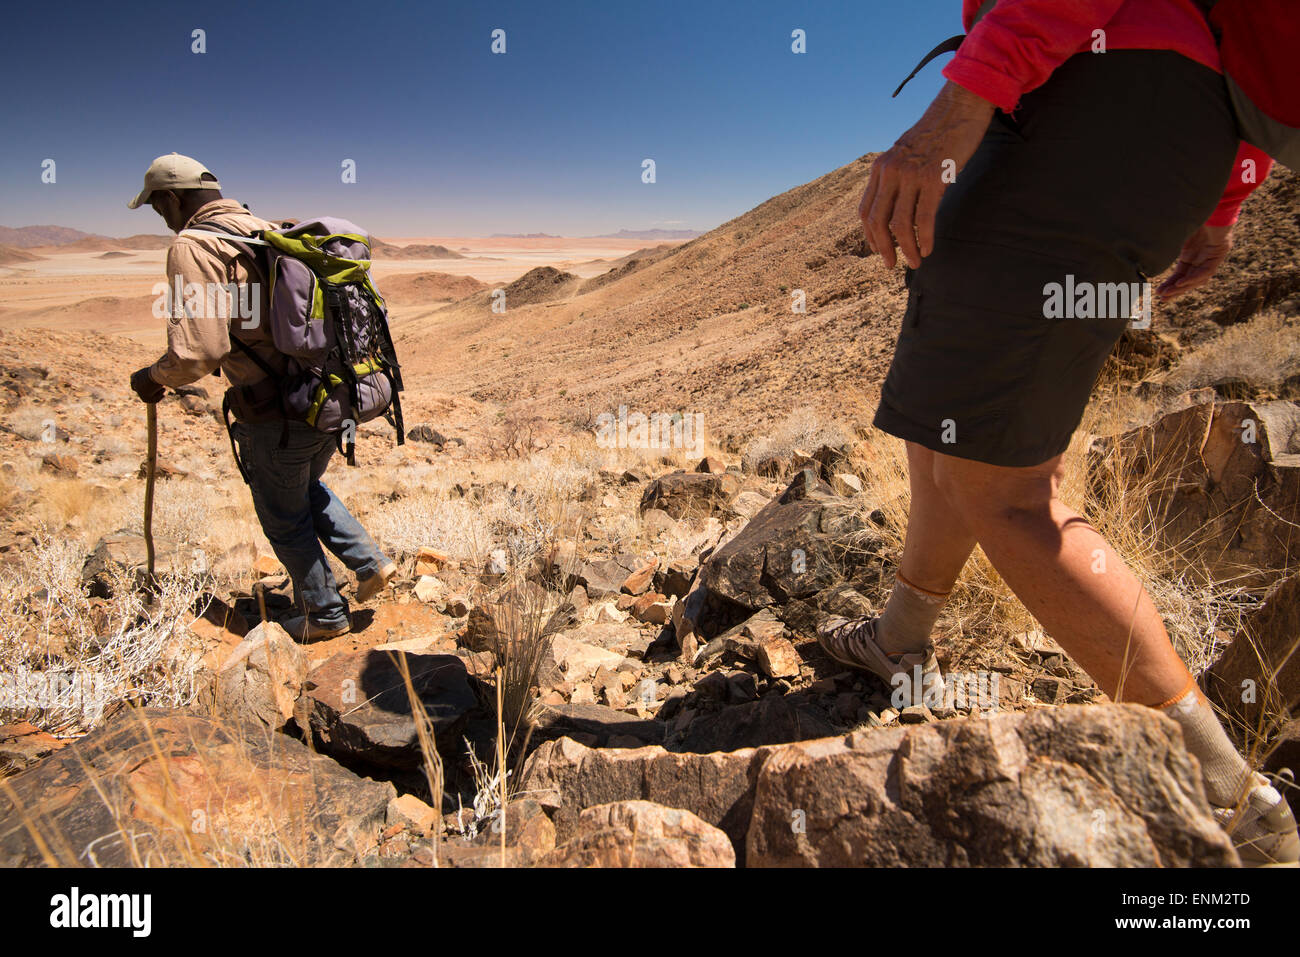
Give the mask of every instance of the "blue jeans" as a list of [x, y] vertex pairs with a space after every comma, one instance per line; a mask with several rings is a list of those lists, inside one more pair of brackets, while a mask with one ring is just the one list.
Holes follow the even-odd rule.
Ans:
[[312, 621], [326, 626], [348, 623], [348, 605], [341, 595], [323, 551], [322, 544], [361, 580], [376, 573], [388, 562], [366, 531], [321, 479], [336, 448], [334, 437], [301, 422], [289, 421], [286, 447], [280, 447], [284, 423], [234, 423], [234, 437], [248, 478], [256, 513], [274, 552], [293, 580], [296, 602]]

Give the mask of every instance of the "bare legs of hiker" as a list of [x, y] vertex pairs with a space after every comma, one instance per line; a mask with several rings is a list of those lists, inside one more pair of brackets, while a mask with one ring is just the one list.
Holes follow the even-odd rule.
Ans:
[[880, 673], [871, 663], [882, 654], [894, 662], [910, 655], [931, 658], [932, 629], [945, 599], [977, 542], [1010, 588], [1045, 629], [1112, 699], [1141, 703], [1160, 709], [1180, 725], [1188, 748], [1200, 761], [1208, 798], [1219, 809], [1234, 809], [1241, 817], [1235, 835], [1244, 857], [1262, 862], [1295, 861], [1299, 850], [1294, 823], [1285, 800], [1243, 761], [1170, 642], [1158, 612], [1139, 581], [1093, 527], [1058, 498], [1062, 456], [1031, 468], [1010, 468], [944, 455], [908, 442], [911, 505], [905, 548], [894, 590], [880, 617], [851, 621], [832, 619], [823, 626], [822, 641], [834, 658]]

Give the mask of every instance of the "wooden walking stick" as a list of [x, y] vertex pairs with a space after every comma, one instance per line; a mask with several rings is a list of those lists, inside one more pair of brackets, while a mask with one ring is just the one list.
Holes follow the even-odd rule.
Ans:
[[146, 548], [148, 580], [153, 583], [155, 573], [155, 549], [152, 531], [152, 517], [157, 457], [157, 420], [155, 403], [146, 403], [148, 440], [146, 467], [146, 480], [144, 510], [144, 536]]

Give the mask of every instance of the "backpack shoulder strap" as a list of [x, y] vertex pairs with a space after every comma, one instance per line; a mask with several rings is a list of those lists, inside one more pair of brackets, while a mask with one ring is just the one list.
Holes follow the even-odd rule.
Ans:
[[948, 52], [955, 52], [960, 46], [964, 39], [964, 35], [956, 35], [943, 41], [926, 54], [894, 91], [890, 98], [896, 98], [905, 86], [930, 62], [938, 56]]
[[271, 247], [270, 243], [258, 236], [228, 233], [215, 224], [201, 223], [180, 231], [179, 236], [199, 234], [223, 240], [231, 244], [250, 261], [261, 279], [265, 280], [265, 269], [256, 247]]
[[[930, 62], [936, 57], [948, 52], [955, 52], [965, 39], [965, 35], [956, 35], [941, 42], [925, 55], [907, 77], [903, 80], [890, 97], [895, 99], [905, 86]], [[997, 0], [985, 0], [977, 12], [972, 22], [972, 27], [977, 22], [996, 5]]]
[[[265, 272], [255, 246], [269, 247], [271, 244], [259, 237], [227, 233], [215, 224], [202, 223], [182, 230], [178, 235], [197, 232], [229, 242], [248, 258], [260, 276], [264, 277]], [[237, 337], [232, 330], [229, 334], [230, 342], [250, 359], [265, 375], [274, 381], [280, 379], [280, 374], [245, 342]]]
[[281, 375], [276, 370], [253, 350], [250, 345], [231, 333], [229, 337], [231, 343], [242, 352], [268, 377], [277, 381]]

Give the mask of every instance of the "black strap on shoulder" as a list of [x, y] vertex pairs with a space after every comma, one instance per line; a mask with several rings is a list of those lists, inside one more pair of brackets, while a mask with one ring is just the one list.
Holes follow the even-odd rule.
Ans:
[[[956, 35], [943, 41], [926, 54], [912, 71], [899, 85], [890, 98], [896, 98], [908, 82], [912, 79], [930, 62], [938, 56], [948, 52], [955, 52], [961, 45], [966, 35]], [[976, 23], [996, 5], [997, 0], [985, 0], [977, 12], [972, 22], [972, 27]]]
[[[229, 338], [234, 346], [239, 349], [263, 371], [271, 382], [277, 382], [283, 377], [260, 357], [248, 344], [231, 334]], [[280, 395], [281, 411], [283, 422], [279, 445], [279, 449], [287, 447], [289, 432], [288, 422], [289, 418], [287, 411], [284, 406], [284, 396], [282, 391]]]
[[252, 347], [231, 333], [229, 337], [231, 343], [245, 354], [264, 373], [273, 380], [281, 379], [281, 374], [254, 351]]
[[[266, 284], [266, 271], [261, 255], [253, 245], [235, 240], [232, 235], [242, 235], [225, 229], [210, 221], [196, 224], [187, 228], [213, 233], [234, 247], [247, 259], [262, 286]], [[240, 349], [269, 377], [274, 381], [280, 379], [281, 375], [253, 351], [249, 345], [230, 333], [229, 337], [232, 344]]]
[[896, 98], [908, 82], [912, 79], [930, 62], [936, 57], [948, 52], [955, 52], [960, 46], [964, 39], [964, 35], [956, 35], [943, 41], [926, 54], [911, 72], [899, 85], [892, 94], [891, 98]]

